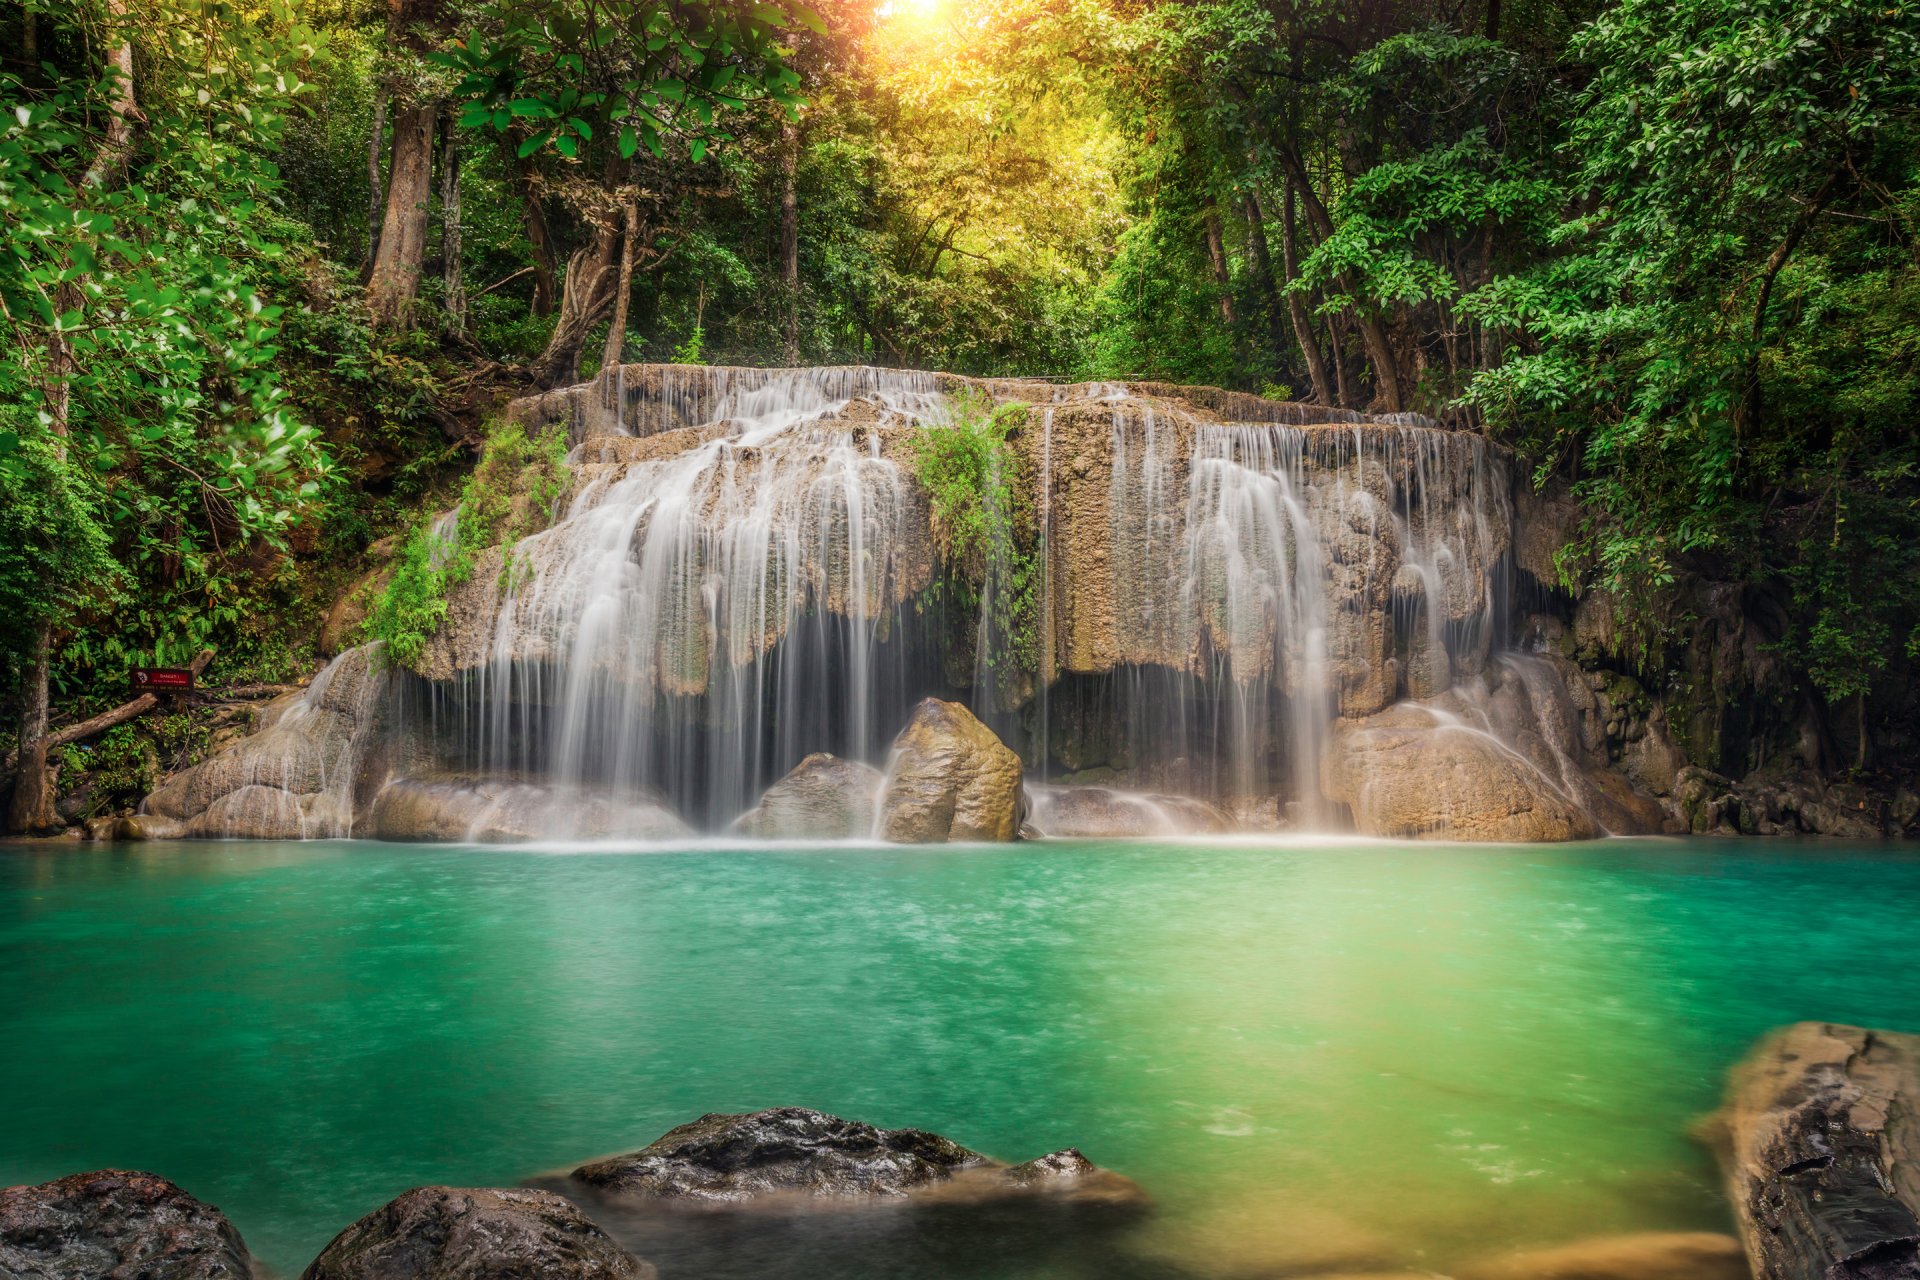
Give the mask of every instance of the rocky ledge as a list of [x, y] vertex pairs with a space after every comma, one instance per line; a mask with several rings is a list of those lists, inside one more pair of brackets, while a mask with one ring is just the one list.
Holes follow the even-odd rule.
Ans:
[[1756, 1280], [1914, 1280], [1920, 1276], [1920, 1037], [1827, 1023], [1802, 1022], [1768, 1037], [1733, 1075], [1725, 1107], [1709, 1121], [1706, 1135], [1717, 1150]]
[[569, 1175], [569, 1183], [606, 1197], [712, 1205], [824, 1201], [854, 1204], [911, 1196], [922, 1199], [987, 1201], [1028, 1196], [1119, 1207], [1144, 1207], [1146, 1196], [1132, 1181], [1095, 1165], [1075, 1149], [1066, 1149], [1015, 1166], [999, 1162], [934, 1133], [913, 1129], [889, 1130], [803, 1108], [788, 1107], [743, 1114], [711, 1114], [672, 1130], [640, 1151], [583, 1164]]

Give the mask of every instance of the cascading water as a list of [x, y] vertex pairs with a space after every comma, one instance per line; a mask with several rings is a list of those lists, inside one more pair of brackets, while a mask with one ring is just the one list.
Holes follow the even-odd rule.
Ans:
[[[381, 810], [405, 831], [413, 803], [486, 810], [488, 830], [616, 834], [648, 808], [711, 831], [725, 827], [812, 752], [878, 765], [919, 698], [965, 699], [1023, 758], [1030, 781], [1164, 793], [1145, 807], [1035, 790], [1040, 829], [1118, 818], [1152, 831], [1169, 821], [1334, 828], [1353, 815], [1392, 830], [1427, 830], [1420, 816], [1378, 815], [1383, 775], [1412, 724], [1457, 738], [1508, 733], [1499, 762], [1525, 765], [1523, 784], [1583, 804], [1582, 762], [1522, 739], [1550, 721], [1566, 742], [1568, 714], [1545, 701], [1535, 668], [1496, 657], [1507, 621], [1506, 577], [1513, 518], [1504, 460], [1481, 439], [1408, 416], [1385, 419], [1198, 388], [975, 379], [867, 368], [769, 370], [627, 365], [596, 382], [517, 403], [517, 418], [567, 430], [572, 487], [551, 528], [481, 555], [413, 677], [396, 677], [401, 747], [376, 754], [403, 798]], [[1031, 406], [997, 466], [1018, 498], [1021, 546], [991, 555], [975, 609], [949, 610], [925, 496], [911, 476], [916, 433], [947, 419], [960, 390]], [[1012, 590], [1035, 593], [1017, 635], [995, 601]], [[1430, 702], [1414, 720], [1388, 712], [1410, 698]], [[546, 816], [526, 817], [524, 799], [551, 796]]]

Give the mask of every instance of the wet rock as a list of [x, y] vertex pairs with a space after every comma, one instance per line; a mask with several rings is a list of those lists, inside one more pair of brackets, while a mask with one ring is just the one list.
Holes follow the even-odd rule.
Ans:
[[1595, 1238], [1469, 1264], [1458, 1272], [1459, 1280], [1750, 1280], [1747, 1262], [1739, 1240], [1720, 1233], [1693, 1232], [1685, 1233], [1647, 1233]]
[[879, 834], [886, 840], [901, 843], [938, 843], [950, 841], [1010, 841], [1016, 838], [1022, 819], [1022, 768], [1019, 758], [963, 705], [927, 698], [916, 707], [908, 724], [895, 741], [886, 781], [879, 800]]
[[1767, 1037], [1732, 1075], [1725, 1104], [1706, 1127], [1706, 1136], [1717, 1151], [1756, 1280], [1907, 1280], [1920, 1275], [1920, 1037], [1828, 1023], [1802, 1022]]
[[28, 1280], [245, 1280], [253, 1275], [249, 1254], [240, 1234], [217, 1209], [198, 1200], [168, 1180], [149, 1173], [105, 1170], [74, 1175], [39, 1185], [0, 1189], [0, 1275]]
[[487, 776], [431, 776], [391, 780], [376, 796], [360, 834], [393, 841], [510, 843], [562, 838], [597, 839], [676, 840], [689, 837], [693, 832], [658, 793], [647, 791], [616, 795]]
[[279, 697], [263, 712], [260, 731], [238, 740], [206, 760], [165, 780], [141, 805], [141, 827], [148, 838], [213, 837], [284, 839], [350, 834], [364, 758], [381, 725], [387, 704], [388, 678], [378, 659], [378, 646], [364, 646], [340, 655], [305, 690]]
[[930, 1132], [909, 1129], [887, 1130], [803, 1108], [780, 1108], [742, 1115], [711, 1114], [673, 1130], [639, 1152], [587, 1163], [570, 1174], [572, 1184], [615, 1198], [714, 1204], [816, 1200], [858, 1203], [912, 1196], [934, 1202], [1045, 1198], [1118, 1206], [1144, 1205], [1144, 1194], [1129, 1180], [1098, 1167], [1072, 1148], [1016, 1166], [1005, 1165]]
[[568, 1201], [551, 1192], [527, 1189], [463, 1189], [435, 1186], [411, 1190], [359, 1220], [339, 1235], [304, 1272], [302, 1280], [546, 1280], [653, 1280], [655, 1269], [627, 1253]]
[[885, 777], [877, 768], [824, 753], [811, 754], [762, 795], [756, 807], [735, 821], [732, 829], [738, 834], [759, 839], [838, 839], [867, 837], [873, 834], [877, 801]]
[[1348, 805], [1360, 833], [1384, 837], [1500, 841], [1547, 842], [1591, 838], [1601, 831], [1565, 790], [1524, 756], [1449, 708], [1403, 703], [1360, 721], [1341, 722], [1323, 760], [1322, 787], [1328, 799]]
[[1126, 791], [1096, 786], [1053, 786], [1031, 785], [1026, 788], [1030, 804], [1029, 823], [1040, 836], [1099, 838], [1225, 833], [1237, 829], [1233, 817], [1217, 806], [1194, 797]]

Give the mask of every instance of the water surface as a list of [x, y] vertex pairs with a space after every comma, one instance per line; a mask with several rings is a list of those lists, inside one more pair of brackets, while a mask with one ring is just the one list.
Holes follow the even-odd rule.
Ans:
[[891, 1126], [918, 1125], [1014, 1161], [1071, 1144], [1142, 1182], [1162, 1206], [1154, 1220], [1092, 1244], [994, 1226], [968, 1247], [910, 1217], [732, 1233], [706, 1251], [626, 1225], [673, 1276], [1116, 1275], [1211, 1277], [1390, 1265], [1443, 1270], [1477, 1254], [1609, 1231], [1726, 1227], [1711, 1164], [1687, 1136], [1752, 1038], [1787, 1020], [1824, 1018], [1920, 1031], [1920, 858], [1897, 847], [1655, 840], [1528, 848], [1340, 843], [1048, 844], [1002, 848], [687, 849], [668, 851], [457, 849], [347, 842], [0, 847], [0, 1186], [105, 1166], [151, 1168], [226, 1210], [266, 1263], [295, 1274], [342, 1226], [413, 1184], [505, 1185], [583, 1158], [638, 1146], [699, 1113], [799, 1103]]

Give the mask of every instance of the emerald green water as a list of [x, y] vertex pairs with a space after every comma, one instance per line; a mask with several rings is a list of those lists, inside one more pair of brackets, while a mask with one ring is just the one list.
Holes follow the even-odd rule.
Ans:
[[894, 1220], [883, 1243], [736, 1231], [703, 1254], [658, 1241], [665, 1276], [928, 1274], [933, 1256], [968, 1274], [1232, 1276], [1323, 1265], [1443, 1268], [1477, 1253], [1604, 1232], [1725, 1226], [1711, 1167], [1686, 1136], [1752, 1038], [1785, 1021], [1818, 1017], [1920, 1031], [1920, 858], [1889, 846], [1625, 841], [1542, 848], [1323, 844], [1049, 844], [1003, 848], [532, 852], [346, 843], [0, 847], [0, 1186], [105, 1166], [151, 1168], [226, 1210], [264, 1261], [294, 1274], [347, 1222], [417, 1183], [502, 1184], [645, 1141], [700, 1113], [799, 1103], [883, 1124], [927, 1127], [1009, 1160], [1071, 1145], [1139, 1180], [1162, 1206], [1155, 1219], [1084, 1250], [932, 1247]]

